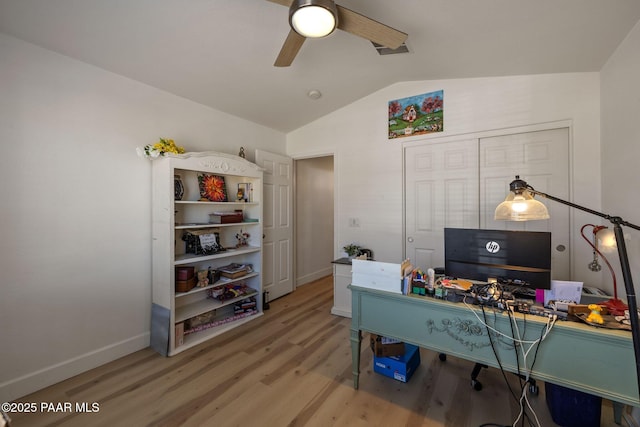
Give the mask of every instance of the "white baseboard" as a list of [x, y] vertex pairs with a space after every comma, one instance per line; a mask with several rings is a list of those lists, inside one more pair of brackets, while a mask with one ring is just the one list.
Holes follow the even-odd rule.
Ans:
[[349, 318], [352, 318], [352, 315], [351, 310], [347, 310], [341, 309], [334, 307], [332, 307], [331, 312], [331, 314]]
[[8, 381], [0, 383], [0, 401], [5, 402], [14, 400], [94, 368], [149, 346], [151, 333], [147, 332], [70, 359], [60, 363], [46, 367], [36, 371]]
[[296, 278], [296, 286], [301, 286], [333, 274], [333, 270], [331, 266], [330, 267], [310, 273], [300, 277]]

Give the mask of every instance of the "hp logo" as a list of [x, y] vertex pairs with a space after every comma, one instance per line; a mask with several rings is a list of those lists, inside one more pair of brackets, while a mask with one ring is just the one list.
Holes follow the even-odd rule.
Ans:
[[499, 252], [500, 248], [500, 246], [497, 242], [493, 241], [489, 241], [486, 245], [486, 250], [491, 253], [495, 253]]

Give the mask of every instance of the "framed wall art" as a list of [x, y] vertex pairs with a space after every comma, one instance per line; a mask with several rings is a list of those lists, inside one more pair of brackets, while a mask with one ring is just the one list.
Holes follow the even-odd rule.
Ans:
[[201, 201], [226, 202], [228, 201], [227, 196], [226, 185], [224, 176], [204, 173], [198, 173], [198, 181], [201, 199]]
[[444, 112], [443, 101], [443, 90], [432, 92], [391, 101], [388, 104], [388, 138], [391, 139], [402, 137], [406, 137], [443, 131], [443, 116]]

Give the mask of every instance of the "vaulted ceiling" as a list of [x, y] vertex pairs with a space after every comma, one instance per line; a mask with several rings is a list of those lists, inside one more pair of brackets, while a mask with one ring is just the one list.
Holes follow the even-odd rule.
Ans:
[[[273, 67], [274, 62], [289, 31], [287, 7], [265, 0], [0, 0], [0, 31], [98, 67], [283, 132], [288, 132], [384, 87], [402, 81], [427, 80], [529, 74], [598, 71], [640, 18], [640, 2], [636, 0], [337, 0], [339, 4], [409, 34], [406, 44], [410, 53], [381, 56], [369, 41], [338, 30], [324, 39], [307, 39], [290, 67]], [[315, 101], [306, 95], [315, 88], [323, 95]]]

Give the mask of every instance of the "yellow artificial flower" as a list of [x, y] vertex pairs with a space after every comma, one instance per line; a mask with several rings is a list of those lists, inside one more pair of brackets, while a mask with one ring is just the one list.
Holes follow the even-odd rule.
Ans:
[[170, 139], [160, 138], [158, 142], [151, 144], [146, 145], [143, 149], [137, 148], [138, 154], [144, 157], [152, 158], [156, 158], [160, 156], [164, 156], [165, 153], [181, 154], [185, 153], [185, 149], [181, 146], [177, 146], [174, 140]]

